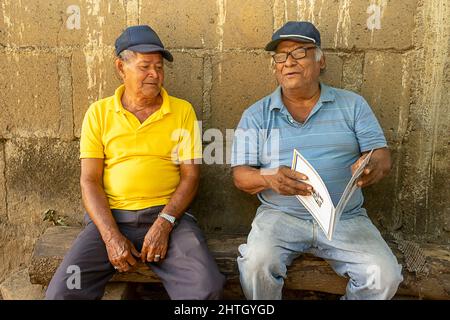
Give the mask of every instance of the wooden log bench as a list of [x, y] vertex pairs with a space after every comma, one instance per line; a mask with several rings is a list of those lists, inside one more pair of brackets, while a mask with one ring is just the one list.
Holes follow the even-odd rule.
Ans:
[[[403, 296], [410, 296], [428, 299], [450, 299], [450, 245], [424, 244], [420, 246], [421, 251], [426, 258], [425, 273], [419, 274], [408, 271], [403, 253], [398, 249], [395, 241], [387, 241], [403, 267], [404, 280], [399, 289], [397, 294]], [[56, 269], [81, 229], [77, 227], [65, 227], [58, 226], [50, 228], [40, 237], [36, 243], [29, 268], [30, 282], [34, 284], [48, 285]], [[288, 269], [288, 275], [284, 286], [289, 289], [314, 291], [337, 294], [343, 294], [348, 280], [337, 275], [325, 260], [306, 254], [296, 260]], [[237, 249], [240, 244], [245, 242], [245, 235], [206, 234], [208, 245], [213, 254], [222, 273], [226, 276], [228, 281], [238, 284], [239, 275], [236, 260], [238, 253]], [[117, 273], [110, 281], [139, 283], [160, 282], [158, 278], [146, 265], [139, 262], [132, 271], [125, 273]]]

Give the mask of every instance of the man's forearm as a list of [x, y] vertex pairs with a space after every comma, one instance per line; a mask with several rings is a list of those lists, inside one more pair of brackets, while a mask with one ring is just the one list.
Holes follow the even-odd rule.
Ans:
[[167, 204], [162, 211], [169, 214], [173, 216], [177, 219], [181, 218], [184, 212], [188, 207], [194, 198], [197, 192], [198, 188], [198, 177], [192, 176], [188, 176], [183, 178], [182, 178], [179, 184], [171, 198]]
[[92, 181], [85, 181], [81, 183], [82, 197], [84, 205], [90, 217], [98, 229], [104, 241], [106, 241], [116, 234], [120, 232], [116, 222], [112, 215], [106, 195], [101, 185]]
[[261, 173], [262, 170], [248, 166], [239, 166], [233, 168], [233, 177], [235, 186], [239, 189], [243, 191], [251, 194], [255, 194], [260, 192], [268, 188], [269, 188], [268, 184]]

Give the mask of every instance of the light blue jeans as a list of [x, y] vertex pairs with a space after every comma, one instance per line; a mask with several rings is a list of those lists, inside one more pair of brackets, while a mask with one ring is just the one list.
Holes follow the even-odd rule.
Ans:
[[402, 267], [398, 264], [397, 260], [377, 229], [366, 215], [361, 215], [345, 220], [340, 220], [337, 224], [332, 241], [328, 240], [323, 232], [315, 221], [301, 219], [263, 205], [258, 208], [252, 224], [252, 229], [248, 236], [247, 243], [239, 246], [240, 255], [237, 260], [240, 273], [241, 286], [247, 299], [282, 299], [282, 289], [287, 272], [287, 267], [302, 253], [310, 253], [326, 260], [337, 274], [349, 278], [345, 294], [341, 299], [391, 299], [395, 294], [399, 285], [403, 280], [401, 272]]

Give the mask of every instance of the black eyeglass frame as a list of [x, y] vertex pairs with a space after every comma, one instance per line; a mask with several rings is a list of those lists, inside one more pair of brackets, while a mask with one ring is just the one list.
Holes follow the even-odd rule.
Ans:
[[[299, 60], [305, 58], [307, 54], [307, 50], [317, 48], [316, 46], [312, 46], [310, 47], [299, 47], [289, 52], [285, 52], [273, 53], [271, 56], [275, 63], [285, 63], [290, 55], [294, 58], [292, 59]], [[285, 57], [284, 60], [280, 60], [280, 58], [278, 62], [275, 57], [277, 56], [279, 57], [283, 56]], [[292, 54], [297, 51], [298, 52], [302, 52], [302, 54], [300, 56], [296, 54]]]

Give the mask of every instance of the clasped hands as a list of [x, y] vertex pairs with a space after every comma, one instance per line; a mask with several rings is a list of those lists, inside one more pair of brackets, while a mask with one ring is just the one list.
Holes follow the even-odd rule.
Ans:
[[137, 264], [137, 259], [141, 259], [142, 263], [149, 262], [158, 262], [162, 260], [166, 257], [168, 246], [170, 233], [173, 227], [168, 221], [158, 218], [149, 229], [144, 239], [141, 253], [136, 249], [132, 242], [119, 232], [115, 234], [108, 239], [104, 240], [109, 260], [115, 269], [121, 272], [126, 272], [132, 269]]

